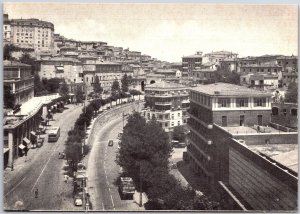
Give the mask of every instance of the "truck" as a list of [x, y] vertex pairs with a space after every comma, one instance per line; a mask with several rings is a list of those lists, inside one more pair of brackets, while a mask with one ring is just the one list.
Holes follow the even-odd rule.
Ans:
[[135, 187], [133, 181], [134, 180], [130, 177], [121, 177], [120, 180], [119, 191], [122, 199], [124, 198], [128, 198], [128, 197], [132, 199], [133, 197], [134, 192], [135, 194]]

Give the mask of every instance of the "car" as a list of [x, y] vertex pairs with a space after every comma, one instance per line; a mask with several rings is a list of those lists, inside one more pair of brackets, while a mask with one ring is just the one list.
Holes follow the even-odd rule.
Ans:
[[64, 159], [65, 157], [65, 153], [63, 152], [61, 153], [59, 153], [58, 158], [60, 159]]
[[109, 140], [108, 145], [109, 146], [113, 146], [113, 140]]
[[74, 202], [75, 206], [82, 206], [83, 202], [81, 197], [79, 196], [75, 196], [74, 198]]

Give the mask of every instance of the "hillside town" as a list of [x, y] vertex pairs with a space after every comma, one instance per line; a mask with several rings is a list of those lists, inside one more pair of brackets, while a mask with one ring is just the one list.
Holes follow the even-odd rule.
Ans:
[[200, 50], [193, 53], [184, 53], [180, 62], [162, 61], [139, 50], [132, 50], [127, 47], [117, 47], [104, 41], [80, 41], [57, 34], [53, 23], [35, 18], [27, 19], [11, 19], [8, 14], [3, 14], [3, 57], [4, 117], [3, 121], [4, 195], [4, 210], [99, 211], [188, 210], [283, 211], [293, 211], [297, 210], [298, 168], [298, 56], [269, 53], [259, 56], [242, 57], [231, 50], [217, 50], [205, 53]]

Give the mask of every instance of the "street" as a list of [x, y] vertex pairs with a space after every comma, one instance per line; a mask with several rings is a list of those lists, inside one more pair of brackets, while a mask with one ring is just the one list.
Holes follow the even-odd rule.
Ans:
[[[96, 123], [94, 129], [95, 133], [90, 141], [93, 145], [89, 155], [87, 170], [88, 180], [87, 184], [93, 211], [108, 210], [142, 210], [134, 200], [121, 200], [118, 190], [118, 188], [115, 182], [120, 172], [120, 167], [115, 163], [117, 148], [118, 150], [118, 138], [117, 140], [118, 133], [122, 132], [123, 121], [122, 113], [131, 113], [133, 109], [137, 107], [136, 103], [134, 107], [131, 105], [109, 112]], [[113, 140], [114, 142], [113, 146], [108, 146], [108, 140]]]
[[[64, 151], [65, 146], [64, 143], [68, 135], [67, 133], [71, 128], [82, 111], [82, 105], [67, 105], [63, 113], [58, 113], [54, 114], [54, 121], [50, 121], [50, 126], [60, 126], [61, 130], [61, 134], [59, 140], [54, 143], [48, 143], [46, 134], [44, 144], [41, 148], [30, 149], [27, 157], [20, 157], [15, 161], [14, 172], [7, 168], [4, 172], [4, 209], [7, 210], [64, 210], [82, 210], [82, 208], [74, 207], [72, 199], [72, 193], [71, 182], [67, 185], [63, 180], [63, 176], [64, 170], [62, 169], [64, 161], [62, 159], [58, 159], [58, 153]], [[35, 198], [35, 190], [38, 189], [38, 198]]]

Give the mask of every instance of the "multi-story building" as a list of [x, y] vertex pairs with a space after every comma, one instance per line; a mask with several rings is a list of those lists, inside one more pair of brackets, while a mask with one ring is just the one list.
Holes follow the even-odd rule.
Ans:
[[22, 104], [30, 99], [34, 96], [34, 78], [31, 72], [31, 66], [29, 65], [17, 62], [9, 61], [5, 60], [3, 63], [4, 85], [9, 85], [11, 89], [11, 93], [13, 94], [14, 98], [14, 103], [15, 105], [20, 104]]
[[145, 86], [145, 105], [146, 109], [143, 113], [146, 119], [150, 119], [154, 116], [161, 125], [163, 129], [167, 132], [173, 131], [174, 127], [182, 125], [186, 125], [188, 116], [187, 114], [187, 110], [189, 107], [189, 93], [187, 87], [179, 84], [168, 82], [163, 81], [155, 83]]
[[213, 50], [213, 52], [205, 54], [203, 60], [203, 62], [208, 62], [206, 61], [217, 63], [219, 64], [222, 60], [230, 58], [231, 59], [237, 58], [238, 54], [232, 52], [226, 51], [216, 51], [214, 52]]
[[100, 84], [103, 89], [107, 91], [110, 91], [113, 82], [116, 80], [120, 82], [124, 74], [122, 71], [122, 64], [113, 62], [103, 62], [97, 61], [96, 63], [86, 64], [83, 65], [84, 79], [85, 83], [88, 87], [92, 86], [95, 80], [95, 77], [98, 76]]
[[82, 62], [77, 59], [68, 57], [52, 57], [54, 58], [49, 58], [37, 60], [37, 65], [38, 73], [41, 79], [61, 78], [65, 78], [66, 83], [82, 83], [83, 81], [83, 71]]
[[182, 57], [182, 67], [183, 71], [182, 76], [184, 77], [188, 77], [190, 76], [192, 71], [196, 69], [200, 69], [200, 68], [202, 64], [202, 52], [197, 52], [197, 53], [193, 55], [187, 56]]
[[10, 21], [8, 17], [8, 14], [4, 14], [3, 17], [3, 43], [5, 44], [9, 44], [11, 41], [11, 26]]
[[272, 111], [271, 122], [275, 123], [279, 125], [289, 127], [295, 129], [297, 129], [298, 125], [298, 113], [297, 115], [298, 108], [298, 104], [296, 103], [289, 103], [279, 102], [275, 102], [273, 103], [272, 104]]
[[[216, 83], [209, 85], [202, 85], [196, 88], [192, 88], [190, 94], [190, 119], [187, 121], [190, 128], [187, 151], [190, 159], [192, 170], [200, 176], [198, 177], [220, 195], [223, 201], [232, 208], [246, 210], [292, 210], [296, 208], [297, 204], [297, 178], [295, 175], [295, 167], [291, 167], [291, 162], [287, 161], [274, 161], [271, 156], [277, 154], [283, 154], [287, 151], [286, 148], [293, 152], [297, 143], [297, 131], [271, 123], [271, 94], [263, 91], [259, 91], [241, 86], [223, 83]], [[267, 151], [273, 151], [274, 154], [265, 154]]]
[[167, 78], [171, 78], [180, 79], [182, 75], [182, 72], [180, 70], [174, 69], [159, 69], [154, 73], [164, 75], [166, 79]]
[[297, 83], [298, 81], [298, 57], [296, 56], [280, 56], [282, 57], [278, 57], [277, 60], [278, 65], [282, 67], [282, 84], [283, 86], [287, 86], [291, 83]]
[[277, 89], [279, 85], [278, 75], [268, 74], [249, 74], [245, 75], [242, 75], [240, 78], [240, 84], [243, 85], [256, 89], [263, 90], [273, 89]]
[[37, 52], [52, 52], [54, 49], [54, 26], [52, 23], [35, 19], [11, 19], [11, 42], [15, 45], [24, 48], [29, 48], [33, 49]]
[[204, 84], [213, 83], [215, 82], [215, 76], [216, 70], [214, 69], [197, 69], [192, 71], [191, 75], [193, 79], [196, 83]]
[[280, 74], [282, 70], [282, 67], [274, 63], [262, 63], [260, 64], [242, 65], [240, 68], [240, 72], [242, 75], [252, 73], [250, 74], [258, 73], [275, 74]]
[[220, 61], [220, 67], [222, 70], [229, 71], [234, 72], [232, 71], [239, 72], [239, 60], [236, 58], [226, 58]]

